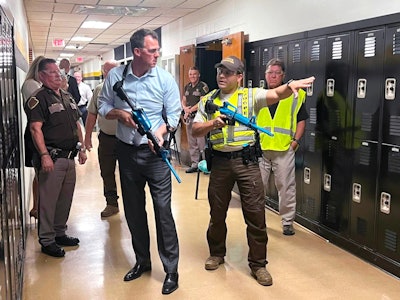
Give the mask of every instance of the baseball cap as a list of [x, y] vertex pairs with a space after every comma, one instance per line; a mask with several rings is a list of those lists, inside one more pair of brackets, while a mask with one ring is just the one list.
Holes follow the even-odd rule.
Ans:
[[244, 71], [244, 65], [242, 61], [238, 58], [235, 56], [229, 56], [221, 60], [221, 62], [216, 64], [215, 67], [216, 68], [223, 66], [224, 67], [231, 71], [238, 73], [243, 73]]

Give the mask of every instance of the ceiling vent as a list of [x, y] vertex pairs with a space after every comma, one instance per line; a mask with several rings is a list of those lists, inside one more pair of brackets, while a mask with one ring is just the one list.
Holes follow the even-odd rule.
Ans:
[[85, 14], [89, 15], [94, 14], [114, 15], [121, 16], [139, 16], [151, 10], [145, 7], [125, 6], [117, 6], [95, 5], [96, 6], [89, 5], [75, 5], [72, 13]]

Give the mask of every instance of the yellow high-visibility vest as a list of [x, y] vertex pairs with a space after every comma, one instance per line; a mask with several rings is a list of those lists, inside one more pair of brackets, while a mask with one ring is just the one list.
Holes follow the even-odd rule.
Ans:
[[306, 94], [304, 90], [299, 90], [297, 99], [292, 95], [286, 99], [280, 100], [273, 119], [267, 106], [261, 109], [257, 117], [257, 125], [268, 130], [274, 134], [272, 137], [263, 133], [260, 134], [260, 142], [262, 150], [286, 151], [288, 149], [295, 134], [297, 126], [297, 114], [300, 109], [301, 105], [305, 102]]
[[[227, 146], [243, 146], [247, 144], [252, 145], [255, 143], [255, 136], [254, 131], [236, 121], [234, 126], [228, 125], [220, 129], [215, 129], [210, 132], [210, 139], [214, 150], [220, 151]], [[253, 89], [243, 88], [238, 88], [227, 101], [231, 104], [238, 108], [236, 112], [250, 119], [253, 115], [253, 110], [254, 96]], [[212, 91], [201, 99], [204, 108], [206, 102], [215, 91]], [[208, 120], [213, 119], [219, 116], [221, 112], [217, 111], [215, 113], [206, 115]], [[218, 95], [213, 101], [218, 106], [223, 106], [223, 102]]]

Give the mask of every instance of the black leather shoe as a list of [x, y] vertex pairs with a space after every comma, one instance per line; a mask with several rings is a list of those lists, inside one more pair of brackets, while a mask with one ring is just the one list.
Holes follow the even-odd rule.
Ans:
[[165, 278], [162, 289], [162, 294], [169, 294], [175, 291], [178, 287], [178, 273], [168, 273]]
[[124, 281], [130, 281], [138, 278], [145, 272], [147, 272], [151, 270], [151, 265], [147, 265], [137, 264], [124, 276]]
[[196, 167], [191, 167], [184, 172], [189, 173], [193, 173], [198, 172], [198, 168]]
[[52, 244], [46, 246], [42, 246], [41, 251], [46, 254], [50, 256], [57, 257], [63, 257], [65, 256], [65, 252], [63, 248], [59, 247], [56, 243], [52, 243]]
[[80, 242], [78, 238], [71, 237], [67, 235], [63, 235], [65, 236], [56, 237], [55, 240], [58, 245], [65, 246], [77, 246], [79, 243]]

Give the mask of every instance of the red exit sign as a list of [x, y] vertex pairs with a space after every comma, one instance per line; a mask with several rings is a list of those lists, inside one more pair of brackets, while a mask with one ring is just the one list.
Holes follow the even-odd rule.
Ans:
[[64, 39], [53, 39], [52, 43], [53, 47], [63, 47], [65, 46], [65, 42]]
[[78, 63], [82, 63], [83, 61], [83, 57], [76, 57], [76, 62]]

